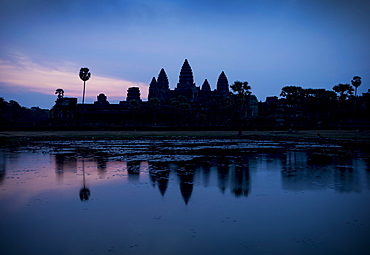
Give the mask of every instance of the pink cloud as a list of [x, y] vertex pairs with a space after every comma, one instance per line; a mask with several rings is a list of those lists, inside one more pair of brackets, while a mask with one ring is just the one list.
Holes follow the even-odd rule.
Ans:
[[[33, 92], [37, 92], [49, 95], [54, 94], [56, 89], [60, 88], [64, 90], [67, 97], [77, 97], [81, 99], [82, 93], [83, 81], [79, 78], [78, 74], [80, 67], [73, 63], [62, 63], [56, 67], [52, 67], [33, 62], [31, 59], [19, 54], [14, 56], [11, 61], [7, 61], [0, 59], [0, 82], [9, 87], [22, 89], [23, 88], [27, 89]], [[141, 92], [141, 97], [146, 100], [148, 91], [148, 84], [95, 75], [92, 70], [92, 76], [86, 83], [86, 96], [87, 102], [94, 100], [98, 94], [103, 93], [107, 95], [109, 101], [116, 101], [125, 100], [128, 87], [139, 87]]]

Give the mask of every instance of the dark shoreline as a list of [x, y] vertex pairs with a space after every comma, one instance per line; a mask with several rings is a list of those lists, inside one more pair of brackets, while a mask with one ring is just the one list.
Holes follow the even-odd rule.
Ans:
[[0, 132], [0, 147], [5, 147], [17, 144], [24, 144], [31, 141], [72, 140], [150, 140], [173, 139], [183, 140], [192, 139], [206, 140], [209, 139], [241, 139], [258, 141], [269, 140], [282, 142], [284, 141], [293, 143], [296, 142], [311, 142], [327, 144], [337, 144], [348, 147], [370, 147], [370, 130], [359, 131], [351, 130], [301, 130], [297, 131], [244, 131], [242, 136], [238, 136], [238, 131], [6, 131]]

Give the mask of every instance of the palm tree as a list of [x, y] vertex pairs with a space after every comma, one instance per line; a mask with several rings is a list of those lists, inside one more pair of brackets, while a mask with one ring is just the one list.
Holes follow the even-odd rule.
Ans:
[[361, 84], [361, 77], [357, 76], [354, 76], [352, 80], [351, 81], [352, 84], [355, 88], [355, 98], [357, 95], [357, 89]]
[[82, 104], [84, 104], [85, 90], [85, 82], [91, 77], [91, 73], [89, 72], [89, 68], [88, 68], [84, 67], [86, 68], [81, 68], [79, 74], [80, 79], [84, 81], [83, 91], [83, 95]]
[[357, 76], [354, 76], [352, 80], [351, 79], [352, 86], [356, 87], [355, 88], [355, 92], [354, 107], [354, 114], [356, 118], [356, 112], [357, 96], [357, 89], [361, 84], [361, 77]]
[[244, 81], [246, 82], [235, 81], [233, 85], [230, 86], [230, 87], [234, 93], [236, 105], [238, 107], [237, 111], [239, 114], [239, 119], [240, 123], [239, 127], [238, 136], [242, 136], [242, 121], [245, 116], [246, 109], [251, 93], [250, 88], [251, 90], [251, 86], [248, 85], [248, 82]]
[[90, 189], [87, 188], [86, 183], [85, 177], [85, 173], [84, 158], [83, 159], [82, 163], [83, 177], [83, 187], [81, 189], [79, 194], [81, 202], [82, 201], [87, 201], [89, 199], [90, 195], [91, 194]]

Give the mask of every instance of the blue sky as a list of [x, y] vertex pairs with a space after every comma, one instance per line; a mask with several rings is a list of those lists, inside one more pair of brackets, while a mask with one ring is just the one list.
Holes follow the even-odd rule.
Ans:
[[144, 100], [147, 96], [149, 83], [163, 67], [168, 75], [171, 89], [176, 86], [182, 64], [186, 58], [192, 67], [196, 84], [200, 87], [206, 78], [214, 90], [219, 74], [224, 71], [231, 85], [235, 80], [248, 81], [258, 99], [264, 101], [266, 96], [279, 95], [282, 87], [288, 85], [330, 89], [338, 83], [349, 83], [354, 75], [361, 75], [363, 83], [359, 88], [359, 94], [369, 90], [370, 64], [370, 1], [356, 0], [231, 0], [227, 1], [209, 0], [113, 0], [107, 1], [91, 0], [87, 1], [71, 0], [52, 1], [48, 0], [0, 0], [0, 96], [8, 100], [15, 100], [25, 107], [38, 106], [51, 109], [56, 98], [55, 89], [63, 88], [66, 96], [82, 98], [82, 82], [77, 75], [81, 67], [89, 67], [92, 75], [86, 86], [86, 103], [93, 103], [99, 93], [105, 93], [112, 104], [125, 99], [128, 87], [139, 86]]

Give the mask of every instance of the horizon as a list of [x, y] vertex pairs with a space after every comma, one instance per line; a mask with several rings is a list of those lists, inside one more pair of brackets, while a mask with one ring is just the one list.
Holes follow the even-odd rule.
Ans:
[[[85, 96], [85, 104], [93, 104], [97, 100], [97, 96], [101, 93], [105, 94], [107, 96], [107, 100], [112, 104], [119, 104], [120, 101], [126, 101], [126, 94], [122, 98], [118, 97], [113, 97], [118, 102], [114, 102], [111, 100], [109, 100], [109, 95], [102, 92], [98, 92], [99, 90], [94, 89], [94, 92], [97, 93], [95, 96]], [[142, 86], [142, 84], [138, 85], [133, 83], [132, 86], [127, 85], [127, 88], [132, 87], [140, 87], [141, 99], [144, 101], [148, 101], [149, 82], [147, 86]], [[65, 95], [64, 98], [77, 98], [78, 102], [76, 103], [81, 104], [82, 102], [82, 90], [80, 95], [78, 95], [79, 90], [77, 87], [73, 92], [73, 94], [77, 94], [77, 96], [73, 96]], [[16, 100], [12, 99], [8, 99], [0, 95], [5, 101], [13, 100], [17, 102], [22, 106], [28, 108], [34, 107], [38, 107], [42, 109], [51, 109], [54, 105], [54, 104], [49, 108], [41, 107], [38, 105], [27, 106]], [[267, 97], [271, 97], [276, 96], [281, 99], [280, 93], [275, 95], [271, 94], [262, 99], [258, 98], [258, 96], [253, 93], [253, 86], [251, 90], [252, 94], [256, 96], [258, 101], [264, 102]], [[333, 89], [308, 87], [304, 87], [297, 85], [286, 85], [280, 88], [280, 92], [283, 87], [288, 86], [296, 86], [301, 87], [304, 89], [310, 88], [317, 89], [324, 89], [333, 91]], [[49, 99], [53, 97], [55, 103], [57, 99], [57, 96], [54, 90], [53, 95], [48, 95], [44, 94], [43, 97]], [[97, 77], [98, 81], [108, 81], [111, 79], [104, 77]], [[177, 83], [174, 85], [170, 83], [170, 89], [173, 90], [177, 87]], [[361, 96], [362, 93], [366, 93], [365, 89], [361, 93], [360, 86], [358, 90], [358, 96]], [[215, 84], [211, 86], [211, 91], [215, 90], [216, 85], [218, 77], [218, 75]], [[39, 94], [35, 92], [28, 91], [22, 93], [31, 94]], [[112, 79], [113, 85], [117, 85], [118, 81]], [[144, 93], [145, 97], [142, 97], [143, 93], [142, 89], [147, 89]], [[81, 91], [83, 86], [82, 85], [84, 81], [80, 80], [81, 86]], [[234, 83], [229, 81], [229, 90], [231, 85]], [[88, 87], [89, 79], [86, 83], [86, 87]], [[201, 87], [201, 84], [196, 84], [197, 87]], [[65, 76], [71, 77], [71, 74]], [[346, 83], [352, 86], [350, 82]], [[156, 75], [154, 78], [158, 78]], [[19, 94], [19, 90], [17, 93]]]
[[0, 47], [0, 97], [7, 101], [14, 100], [26, 108], [37, 106], [44, 109], [51, 109], [57, 97], [54, 92], [60, 88], [64, 90], [66, 97], [77, 97], [81, 103], [83, 83], [77, 75], [81, 67], [89, 67], [92, 77], [86, 84], [85, 103], [94, 103], [98, 94], [105, 93], [109, 102], [114, 103], [125, 100], [128, 87], [139, 87], [142, 99], [146, 101], [151, 79], [158, 76], [160, 69], [164, 67], [172, 90], [176, 87], [183, 61], [187, 58], [192, 69], [196, 86], [201, 86], [206, 78], [214, 91], [220, 73], [224, 70], [230, 85], [237, 81], [248, 81], [252, 92], [260, 102], [268, 96], [280, 96], [281, 89], [286, 86], [332, 90], [333, 86], [342, 83], [351, 84], [351, 79], [358, 74], [362, 79], [362, 84], [358, 89], [358, 96], [370, 89], [368, 81], [370, 74], [370, 32], [368, 28], [370, 3], [359, 0], [349, 2], [344, 0], [304, 1], [285, 0], [277, 1], [243, 1], [233, 0], [228, 2], [204, 0], [174, 1], [165, 0], [137, 1], [118, 0], [109, 4], [94, 0], [87, 5], [79, 1], [47, 2], [43, 0], [36, 3], [21, 0], [16, 2], [1, 2], [0, 15], [1, 22], [0, 31], [3, 41]]

